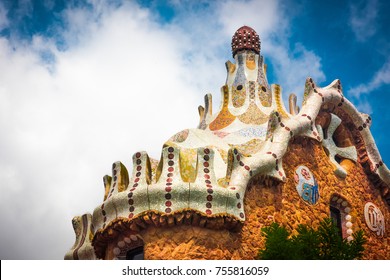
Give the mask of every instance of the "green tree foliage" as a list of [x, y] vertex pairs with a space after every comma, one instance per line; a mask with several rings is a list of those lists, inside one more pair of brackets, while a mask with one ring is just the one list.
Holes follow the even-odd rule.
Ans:
[[305, 225], [299, 225], [297, 229], [298, 234], [290, 237], [289, 231], [275, 223], [262, 229], [266, 237], [265, 244], [265, 248], [259, 251], [258, 259], [281, 260], [346, 260], [359, 259], [363, 256], [364, 246], [366, 242], [362, 229], [353, 234], [354, 239], [350, 242], [342, 238], [337, 227], [330, 218], [322, 220], [319, 226], [316, 230]]

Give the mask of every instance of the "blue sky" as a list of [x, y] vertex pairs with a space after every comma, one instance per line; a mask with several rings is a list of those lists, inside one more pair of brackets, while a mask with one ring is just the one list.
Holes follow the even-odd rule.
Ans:
[[[291, 0], [237, 1], [232, 0], [216, 1], [101, 1], [97, 0], [71, 1], [0, 0], [0, 130], [3, 134], [0, 138], [0, 210], [5, 230], [0, 239], [0, 259], [60, 259], [73, 244], [74, 237], [70, 222], [73, 216], [93, 211], [103, 198], [102, 176], [109, 173], [112, 162], [120, 160], [130, 169], [132, 153], [145, 149], [153, 158], [158, 158], [163, 142], [176, 132], [198, 124], [197, 106], [203, 104], [203, 95], [213, 93], [215, 111], [219, 107], [220, 95], [219, 91], [226, 78], [224, 62], [231, 59], [230, 40], [236, 29], [243, 25], [250, 25], [260, 34], [262, 51], [268, 66], [268, 81], [282, 85], [285, 101], [289, 93], [294, 92], [301, 103], [305, 78], [310, 76], [321, 86], [326, 86], [336, 79], [341, 79], [345, 96], [362, 112], [370, 114], [373, 120], [371, 130], [385, 163], [390, 159], [390, 148], [387, 142], [390, 114], [387, 108], [390, 98], [390, 65], [389, 2], [376, 0], [348, 1], [295, 1]], [[26, 236], [26, 227], [30, 233]]]

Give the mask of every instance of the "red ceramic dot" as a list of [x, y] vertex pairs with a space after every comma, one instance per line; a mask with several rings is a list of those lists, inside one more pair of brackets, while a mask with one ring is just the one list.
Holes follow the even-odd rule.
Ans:
[[174, 180], [171, 178], [167, 178], [166, 182], [167, 181], [169, 183], [170, 183]]
[[141, 153], [137, 152], [136, 154], [136, 158], [140, 158], [141, 157]]
[[168, 208], [169, 207], [172, 205], [172, 202], [170, 201], [166, 201], [165, 204]]
[[208, 162], [204, 162], [203, 165], [205, 167], [209, 167], [209, 163]]
[[174, 168], [173, 167], [169, 167], [168, 170], [169, 172], [173, 172], [174, 170]]
[[209, 209], [208, 209], [205, 211], [207, 215], [211, 215], [212, 213], [213, 212]]
[[237, 189], [234, 187], [229, 188], [232, 190], [233, 190]]
[[128, 217], [130, 219], [134, 217], [134, 214], [132, 213], [130, 213]]
[[241, 203], [238, 203], [237, 205], [237, 209], [238, 207], [240, 210], [241, 206]]
[[135, 178], [134, 182], [136, 183], [139, 182], [140, 178]]
[[204, 153], [207, 154], [211, 153], [210, 152], [210, 151], [207, 147], [205, 150], [204, 148]]
[[212, 188], [213, 186], [209, 184], [207, 184], [206, 187], [208, 188]]
[[132, 192], [137, 188], [133, 188], [129, 190], [131, 191]]
[[165, 190], [167, 192], [169, 192], [173, 189], [170, 187], [166, 187]]
[[171, 213], [171, 209], [170, 208], [166, 208], [165, 211], [167, 213]]
[[139, 171], [141, 171], [142, 167], [143, 166], [137, 166], [136, 170]]
[[175, 158], [174, 157], [174, 154], [168, 154], [168, 158], [171, 159]]
[[168, 172], [167, 177], [172, 177], [173, 175], [173, 173], [169, 173]]
[[283, 173], [280, 171], [278, 172], [280, 176], [283, 176]]
[[245, 169], [249, 171], [250, 169], [250, 167], [246, 165], [245, 168]]
[[210, 175], [206, 174], [204, 176], [205, 179], [210, 179]]
[[236, 158], [239, 162], [240, 160], [240, 155], [237, 155]]

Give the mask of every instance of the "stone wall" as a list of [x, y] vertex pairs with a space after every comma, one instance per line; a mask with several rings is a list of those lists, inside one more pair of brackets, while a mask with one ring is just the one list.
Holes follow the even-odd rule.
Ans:
[[[379, 237], [366, 226], [364, 215], [364, 205], [368, 202], [372, 202], [380, 208], [385, 218], [387, 231], [390, 227], [390, 214], [389, 207], [382, 198], [378, 189], [368, 179], [361, 164], [349, 164], [349, 172], [344, 180], [333, 174], [334, 169], [321, 145], [317, 142], [306, 138], [298, 138], [291, 143], [283, 161], [287, 179], [286, 183], [278, 183], [268, 178], [261, 177], [255, 178], [249, 183], [245, 198], [245, 208], [246, 220], [241, 230], [231, 231], [224, 229], [216, 230], [185, 225], [169, 227], [158, 227], [150, 226], [139, 233], [144, 241], [145, 259], [254, 259], [264, 243], [264, 237], [261, 233], [261, 227], [269, 225], [274, 221], [285, 225], [292, 233], [298, 224], [306, 224], [316, 227], [322, 219], [330, 216], [330, 201], [334, 194], [343, 198], [350, 209], [348, 213], [352, 218], [348, 221], [353, 224], [351, 228], [354, 232], [362, 228], [368, 240], [364, 257], [366, 259], [390, 259], [390, 253], [389, 238], [387, 232], [383, 237]], [[317, 203], [313, 205], [308, 204], [298, 195], [294, 178], [294, 172], [299, 165], [304, 165], [308, 167], [318, 182], [320, 197]]]

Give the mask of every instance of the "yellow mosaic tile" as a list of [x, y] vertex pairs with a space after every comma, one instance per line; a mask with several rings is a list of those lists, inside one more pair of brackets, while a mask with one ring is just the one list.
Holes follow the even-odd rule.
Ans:
[[264, 123], [268, 121], [268, 116], [264, 113], [253, 103], [251, 103], [248, 108], [246, 112], [238, 117], [240, 121], [246, 124], [255, 124], [259, 125]]
[[235, 116], [231, 114], [228, 108], [228, 87], [225, 85], [223, 88], [223, 105], [221, 110], [218, 115], [214, 121], [210, 123], [209, 128], [213, 131], [222, 129], [230, 125], [236, 118]]
[[187, 149], [181, 148], [180, 151], [180, 169], [182, 180], [185, 182], [194, 182], [196, 178], [196, 169], [197, 153], [197, 149]]

